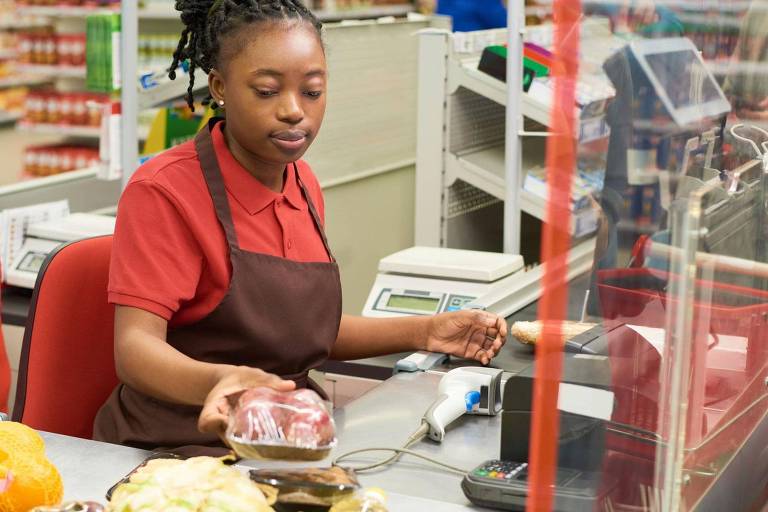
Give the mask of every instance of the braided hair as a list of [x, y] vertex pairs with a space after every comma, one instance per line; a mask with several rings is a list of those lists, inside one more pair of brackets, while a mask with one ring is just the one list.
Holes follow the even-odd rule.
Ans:
[[[188, 105], [194, 110], [193, 92], [195, 83], [195, 70], [199, 68], [208, 73], [219, 65], [221, 42], [223, 38], [250, 24], [263, 21], [287, 21], [294, 20], [310, 23], [321, 37], [322, 24], [300, 0], [176, 0], [175, 9], [181, 13], [181, 20], [185, 27], [182, 32], [169, 71], [169, 79], [176, 79], [176, 71], [182, 61], [189, 60], [189, 84], [186, 97]], [[204, 106], [210, 104], [212, 98], [209, 94], [203, 102]]]

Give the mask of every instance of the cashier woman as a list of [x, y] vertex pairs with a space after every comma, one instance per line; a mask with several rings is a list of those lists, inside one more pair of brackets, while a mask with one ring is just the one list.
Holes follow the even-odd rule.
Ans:
[[176, 0], [184, 27], [170, 73], [184, 60], [208, 73], [209, 91], [220, 114], [191, 141], [171, 149], [151, 160], [134, 174], [119, 203], [109, 282], [109, 301], [115, 304], [115, 360], [120, 383], [96, 416], [94, 436], [99, 440], [145, 448], [200, 452], [199, 447], [220, 448], [228, 411], [227, 396], [245, 388], [266, 386], [285, 391], [314, 386], [307, 373], [329, 359], [346, 360], [421, 349], [450, 354], [488, 364], [505, 343], [507, 328], [503, 319], [481, 311], [463, 311], [428, 317], [371, 319], [342, 315], [339, 270], [324, 231], [324, 204], [321, 188], [309, 165], [300, 159], [318, 134], [325, 112], [328, 77], [320, 23], [298, 0]]

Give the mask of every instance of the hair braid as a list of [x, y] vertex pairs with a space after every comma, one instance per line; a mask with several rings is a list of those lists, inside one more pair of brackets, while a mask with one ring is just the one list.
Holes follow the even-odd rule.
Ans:
[[[176, 71], [183, 61], [189, 61], [189, 84], [186, 97], [188, 105], [194, 110], [193, 92], [195, 83], [194, 71], [201, 68], [206, 74], [219, 65], [221, 42], [227, 35], [248, 24], [266, 21], [298, 20], [311, 24], [321, 37], [322, 24], [300, 0], [176, 0], [175, 9], [180, 12], [181, 20], [185, 27], [181, 33], [168, 74], [172, 80], [176, 78]], [[202, 103], [207, 104], [211, 101], [210, 94]]]

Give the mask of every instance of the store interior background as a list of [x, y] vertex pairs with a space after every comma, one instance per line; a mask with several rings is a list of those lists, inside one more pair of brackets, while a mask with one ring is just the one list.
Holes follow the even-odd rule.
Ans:
[[[328, 236], [341, 267], [345, 313], [360, 314], [376, 274], [379, 259], [418, 242], [415, 205], [420, 202], [416, 185], [417, 130], [420, 107], [418, 99], [420, 63], [418, 30], [431, 27], [450, 28], [449, 19], [411, 16], [407, 22], [402, 17], [435, 2], [394, 0], [315, 0], [314, 9], [329, 21], [326, 39], [330, 72], [328, 113], [320, 136], [306, 157], [324, 189]], [[92, 148], [98, 147], [98, 129], [45, 128], [29, 122], [39, 104], [30, 109], [29, 94], [57, 92], [77, 95], [85, 90], [85, 72], [72, 73], [72, 68], [82, 68], [84, 56], [73, 51], [78, 36], [84, 35], [87, 14], [120, 5], [113, 1], [0, 0], [0, 149], [3, 163], [0, 167], [0, 210], [7, 208], [13, 194], [4, 194], [3, 188], [38, 178], [25, 169], [29, 147], [63, 143]], [[727, 65], [744, 10], [702, 11], [695, 2], [677, 2], [686, 18], [687, 34], [715, 67]], [[170, 0], [147, 0], [140, 5], [138, 58], [141, 72], [166, 67], [181, 26]], [[482, 240], [465, 240], [461, 234], [452, 245], [500, 252], [503, 203], [483, 195], [480, 214], [466, 216], [468, 224], [450, 227], [448, 234], [482, 232]], [[496, 147], [503, 141], [503, 107], [495, 106], [469, 116], [466, 133], [492, 124], [492, 134], [476, 130]], [[551, 21], [551, 1], [526, 0], [526, 24], [535, 25]], [[23, 327], [2, 325], [13, 370], [19, 357]], [[543, 163], [543, 139], [525, 138], [522, 148]], [[138, 113], [138, 132], [146, 135], [157, 110], [145, 110]], [[538, 256], [540, 232], [532, 232], [522, 250]], [[45, 40], [55, 34], [73, 38], [68, 48]], [[527, 118], [526, 129], [543, 130], [542, 123]], [[337, 23], [340, 19], [357, 17], [375, 19]], [[48, 175], [55, 172], [50, 167], [35, 172]], [[179, 78], [179, 87], [186, 88], [186, 77]], [[29, 75], [36, 85], [23, 85]], [[387, 15], [399, 16], [395, 24]], [[711, 39], [718, 32], [722, 41]], [[651, 218], [645, 229], [653, 228]]]

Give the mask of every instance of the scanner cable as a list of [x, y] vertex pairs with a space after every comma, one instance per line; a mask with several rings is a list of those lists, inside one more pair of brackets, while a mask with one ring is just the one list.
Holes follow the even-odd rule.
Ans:
[[404, 455], [409, 455], [426, 461], [430, 463], [443, 468], [463, 475], [468, 473], [468, 470], [447, 464], [430, 457], [414, 451], [409, 448], [414, 445], [426, 437], [429, 427], [426, 422], [422, 422], [421, 426], [410, 436], [402, 448], [376, 447], [361, 449], [347, 452], [337, 457], [332, 461], [332, 465], [338, 466], [341, 461], [357, 454], [372, 452], [394, 452], [394, 454], [387, 459], [365, 466], [349, 467], [357, 472], [363, 472], [368, 471], [397, 462]]

